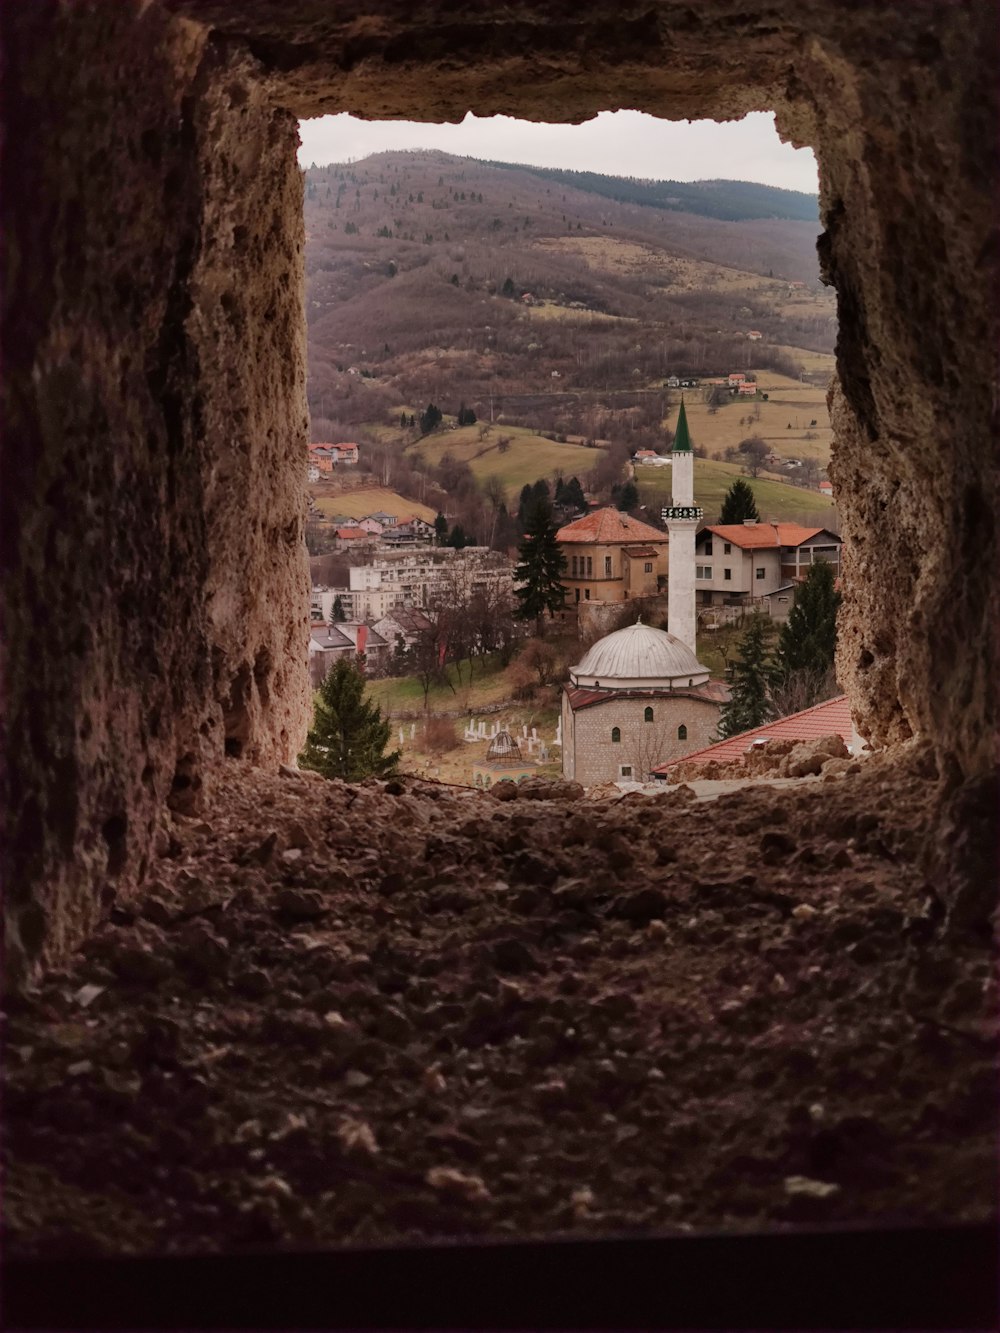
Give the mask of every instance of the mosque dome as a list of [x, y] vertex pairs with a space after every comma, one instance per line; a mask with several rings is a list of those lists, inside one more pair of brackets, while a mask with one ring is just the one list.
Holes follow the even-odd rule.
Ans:
[[691, 649], [679, 639], [665, 631], [644, 624], [640, 621], [600, 639], [587, 652], [579, 664], [570, 669], [571, 684], [578, 687], [621, 689], [657, 689], [700, 685], [708, 682], [710, 671], [700, 664]]

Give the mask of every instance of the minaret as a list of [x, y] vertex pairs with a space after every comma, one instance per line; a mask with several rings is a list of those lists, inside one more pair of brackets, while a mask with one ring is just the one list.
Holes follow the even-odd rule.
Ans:
[[695, 574], [695, 535], [705, 512], [693, 504], [693, 456], [684, 402], [682, 395], [675, 436], [671, 452], [672, 472], [672, 506], [662, 508], [661, 516], [667, 524], [669, 537], [668, 631], [696, 653]]

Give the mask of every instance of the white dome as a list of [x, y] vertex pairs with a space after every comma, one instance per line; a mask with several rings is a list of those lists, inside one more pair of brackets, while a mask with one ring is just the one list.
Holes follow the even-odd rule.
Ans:
[[592, 646], [578, 665], [569, 670], [572, 683], [578, 686], [606, 686], [612, 689], [681, 686], [704, 684], [709, 678], [709, 670], [701, 665], [689, 647], [676, 637], [666, 632], [638, 622], [604, 637]]

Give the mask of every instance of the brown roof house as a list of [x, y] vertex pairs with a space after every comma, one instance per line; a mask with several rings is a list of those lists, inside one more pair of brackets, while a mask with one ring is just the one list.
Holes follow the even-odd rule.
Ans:
[[569, 682], [563, 689], [561, 723], [563, 776], [589, 786], [607, 782], [647, 781], [654, 767], [708, 746], [716, 734], [720, 708], [730, 695], [727, 685], [710, 680], [709, 670], [698, 662], [693, 652], [677, 637], [639, 622], [599, 639], [569, 673]]
[[563, 583], [572, 602], [616, 602], [657, 595], [659, 580], [666, 576], [668, 561], [668, 540], [665, 533], [612, 507], [595, 511], [559, 529], [556, 536], [567, 562]]

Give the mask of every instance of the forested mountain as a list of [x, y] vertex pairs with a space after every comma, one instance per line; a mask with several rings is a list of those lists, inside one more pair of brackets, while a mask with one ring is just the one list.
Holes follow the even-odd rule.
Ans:
[[622, 203], [630, 203], [732, 221], [756, 219], [787, 219], [818, 223], [818, 196], [745, 181], [713, 180], [693, 182], [663, 181], [601, 175], [597, 173], [490, 162], [486, 165], [509, 169], [517, 169]]
[[565, 430], [580, 405], [633, 391], [634, 411], [642, 411], [642, 393], [661, 386], [667, 375], [709, 375], [752, 364], [797, 372], [785, 347], [831, 351], [835, 333], [834, 300], [817, 279], [815, 198], [738, 182], [650, 182], [483, 162], [432, 151], [381, 153], [353, 163], [310, 168], [305, 174], [305, 201], [309, 392], [315, 432], [325, 439], [433, 402], [455, 413], [463, 400], [482, 418], [499, 412], [538, 428]]

